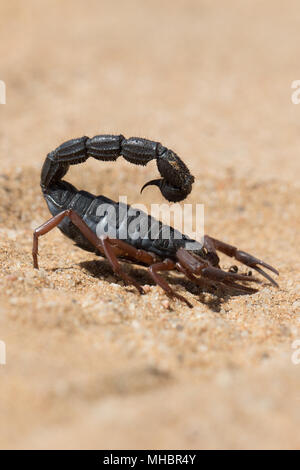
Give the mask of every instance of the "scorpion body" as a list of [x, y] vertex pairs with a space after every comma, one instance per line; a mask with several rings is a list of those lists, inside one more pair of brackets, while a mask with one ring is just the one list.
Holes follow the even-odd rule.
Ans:
[[[51, 194], [44, 193], [44, 196], [50, 211], [53, 216], [59, 215], [63, 211], [70, 209], [80, 215], [82, 219], [92, 231], [100, 237], [107, 235], [107, 228], [111, 222], [110, 217], [110, 212], [104, 209], [108, 206], [114, 210], [114, 213], [119, 215], [116, 226], [116, 238], [122, 239], [123, 230], [124, 225], [130, 225], [130, 221], [136, 217], [136, 211], [129, 206], [112, 200], [104, 196], [95, 196], [85, 191], [78, 191], [75, 187], [68, 183], [64, 182], [59, 182], [53, 188]], [[152, 252], [158, 256], [164, 258], [170, 258], [176, 261], [176, 252], [180, 247], [184, 247], [186, 242], [193, 242], [197, 245], [199, 254], [204, 255], [202, 244], [192, 240], [174, 229], [163, 224], [139, 209], [138, 214], [140, 226], [147, 227], [147, 233], [143, 233], [127, 229], [126, 234], [126, 242], [137, 249], [141, 249]], [[64, 218], [58, 226], [62, 233], [74, 241], [79, 247], [88, 251], [97, 253], [97, 249], [82, 233], [72, 222], [69, 218]], [[154, 236], [151, 234], [154, 223], [157, 223], [158, 234]], [[163, 236], [169, 230], [169, 239]]]
[[[34, 267], [38, 269], [38, 238], [57, 226], [64, 234], [75, 242], [82, 249], [106, 256], [116, 274], [126, 282], [135, 286], [141, 294], [144, 290], [138, 283], [122, 270], [118, 258], [126, 259], [135, 263], [149, 266], [149, 272], [155, 282], [162, 287], [169, 297], [175, 297], [185, 302], [188, 306], [192, 306], [185, 298], [173, 290], [159, 272], [175, 269], [183, 273], [196, 284], [203, 285], [198, 275], [208, 283], [218, 283], [240, 293], [251, 293], [257, 290], [239, 282], [259, 282], [256, 278], [230, 271], [223, 271], [220, 267], [217, 251], [220, 251], [257, 271], [277, 286], [275, 282], [260, 266], [279, 274], [272, 266], [232, 246], [206, 235], [201, 243], [196, 241], [155, 219], [144, 212], [139, 211], [139, 223], [133, 232], [128, 229], [131, 220], [136, 217], [136, 210], [132, 211], [131, 206], [115, 202], [104, 196], [95, 196], [85, 191], [79, 191], [72, 185], [63, 179], [71, 165], [83, 163], [90, 157], [104, 161], [114, 161], [122, 155], [128, 162], [138, 165], [145, 165], [152, 160], [156, 161], [161, 178], [150, 181], [143, 186], [142, 190], [149, 185], [156, 185], [168, 201], [177, 202], [185, 199], [191, 191], [194, 178], [182, 160], [171, 150], [156, 142], [141, 138], [134, 137], [127, 139], [121, 135], [99, 135], [92, 138], [84, 137], [67, 141], [48, 154], [44, 163], [41, 174], [41, 188], [52, 218], [33, 232], [33, 255]], [[118, 217], [115, 224], [114, 238], [107, 235], [107, 228], [111, 223], [108, 211], [103, 209], [107, 207], [113, 208]], [[153, 232], [154, 223], [156, 228], [154, 237]], [[193, 249], [187, 248], [192, 243]], [[146, 227], [143, 232], [140, 227]], [[168, 237], [163, 235], [168, 232]]]

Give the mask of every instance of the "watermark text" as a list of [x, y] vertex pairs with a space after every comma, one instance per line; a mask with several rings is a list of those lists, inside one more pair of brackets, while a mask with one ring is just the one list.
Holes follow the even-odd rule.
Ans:
[[6, 104], [6, 85], [4, 81], [0, 80], [0, 104]]
[[292, 354], [291, 356], [291, 360], [294, 365], [299, 365], [300, 363], [300, 339], [296, 339], [298, 340], [293, 341], [291, 348], [295, 350]]
[[0, 365], [5, 365], [6, 363], [6, 345], [4, 341], [0, 340]]
[[100, 218], [96, 228], [97, 237], [107, 236], [112, 239], [129, 240], [135, 241], [148, 239], [152, 241], [157, 240], [184, 240], [185, 248], [189, 250], [199, 249], [199, 240], [203, 240], [204, 232], [204, 204], [198, 204], [194, 205], [190, 204], [152, 204], [150, 207], [150, 215], [147, 211], [147, 207], [142, 204], [127, 205], [127, 196], [120, 196], [118, 203], [113, 203], [109, 202], [100, 205], [97, 209], [96, 215]]

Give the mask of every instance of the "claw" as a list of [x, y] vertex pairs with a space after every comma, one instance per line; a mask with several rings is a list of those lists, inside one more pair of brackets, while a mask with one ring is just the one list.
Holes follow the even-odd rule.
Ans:
[[259, 279], [252, 277], [249, 278], [249, 276], [235, 273], [226, 271], [221, 270], [223, 269], [216, 268], [212, 266], [209, 266], [202, 269], [201, 273], [212, 279], [217, 280], [223, 281], [224, 280], [231, 280], [260, 283], [261, 281]]
[[260, 266], [261, 266], [273, 272], [274, 274], [279, 275], [279, 272], [274, 268], [270, 265], [259, 259], [247, 253], [240, 250], [236, 252], [236, 259], [246, 265], [250, 267], [258, 272], [272, 283], [274, 286], [279, 287], [278, 285], [271, 276], [259, 267]]
[[252, 269], [256, 270], [258, 272], [272, 283], [274, 286], [279, 287], [278, 283], [267, 273], [259, 267], [257, 266], [252, 266]]
[[239, 284], [235, 282], [227, 280], [228, 281], [223, 281], [221, 284], [227, 287], [227, 288], [230, 287], [237, 291], [237, 292], [241, 292], [245, 294], [253, 294], [258, 292], [258, 289], [253, 288]]
[[279, 275], [279, 273], [275, 268], [261, 260], [243, 251], [239, 250], [236, 253], [236, 259], [246, 265], [250, 267], [253, 267], [258, 264], [270, 270], [277, 275]]

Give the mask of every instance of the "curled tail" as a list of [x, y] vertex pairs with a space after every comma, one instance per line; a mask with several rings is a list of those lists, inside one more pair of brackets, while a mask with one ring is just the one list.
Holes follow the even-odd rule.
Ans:
[[84, 137], [70, 140], [64, 143], [48, 154], [43, 166], [41, 176], [41, 186], [44, 193], [48, 191], [52, 185], [60, 181], [64, 177], [68, 170], [70, 165], [78, 164], [84, 162], [90, 157], [104, 161], [115, 161], [121, 154], [128, 162], [138, 165], [145, 165], [150, 161], [156, 159], [158, 169], [162, 178], [150, 181], [144, 185], [141, 191], [147, 186], [152, 185], [158, 186], [162, 194], [168, 201], [177, 202], [185, 199], [191, 191], [194, 178], [190, 173], [187, 167], [181, 159], [171, 150], [161, 145], [160, 143], [141, 138], [133, 137], [127, 139], [122, 135], [99, 135], [92, 138]]

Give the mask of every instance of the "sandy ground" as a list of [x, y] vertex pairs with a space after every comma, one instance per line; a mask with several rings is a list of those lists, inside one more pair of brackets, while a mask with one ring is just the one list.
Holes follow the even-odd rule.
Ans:
[[[291, 103], [291, 81], [299, 79], [300, 9], [298, 1], [195, 1], [108, 2], [104, 1], [1, 1], [0, 77], [7, 85], [7, 105], [0, 105], [0, 241], [0, 339], [6, 343], [6, 365], [0, 365], [0, 448], [299, 448], [300, 404], [300, 366], [292, 363], [293, 341], [300, 339], [299, 258], [299, 167], [300, 107]], [[49, 217], [39, 186], [40, 169], [47, 152], [69, 138], [104, 133], [120, 133], [157, 139], [180, 154], [196, 177], [193, 191], [186, 202], [205, 204], [205, 231], [265, 259], [280, 270], [279, 290], [264, 282], [256, 295], [220, 296], [196, 290], [190, 283], [171, 274], [168, 281], [195, 306], [191, 310], [178, 301], [168, 303], [160, 288], [152, 284], [144, 268], [132, 266], [125, 267], [142, 285], [150, 285], [148, 294], [142, 297], [114, 277], [107, 262], [79, 249], [55, 230], [41, 240], [39, 273], [33, 270], [31, 256], [32, 230]], [[91, 161], [70, 171], [66, 179], [79, 187], [117, 199], [119, 195], [127, 195], [130, 203], [164, 202], [156, 187], [139, 196], [140, 185], [158, 174], [154, 163], [145, 168], [133, 167], [121, 159], [115, 164]], [[223, 258], [222, 264], [229, 267], [230, 261]]]

